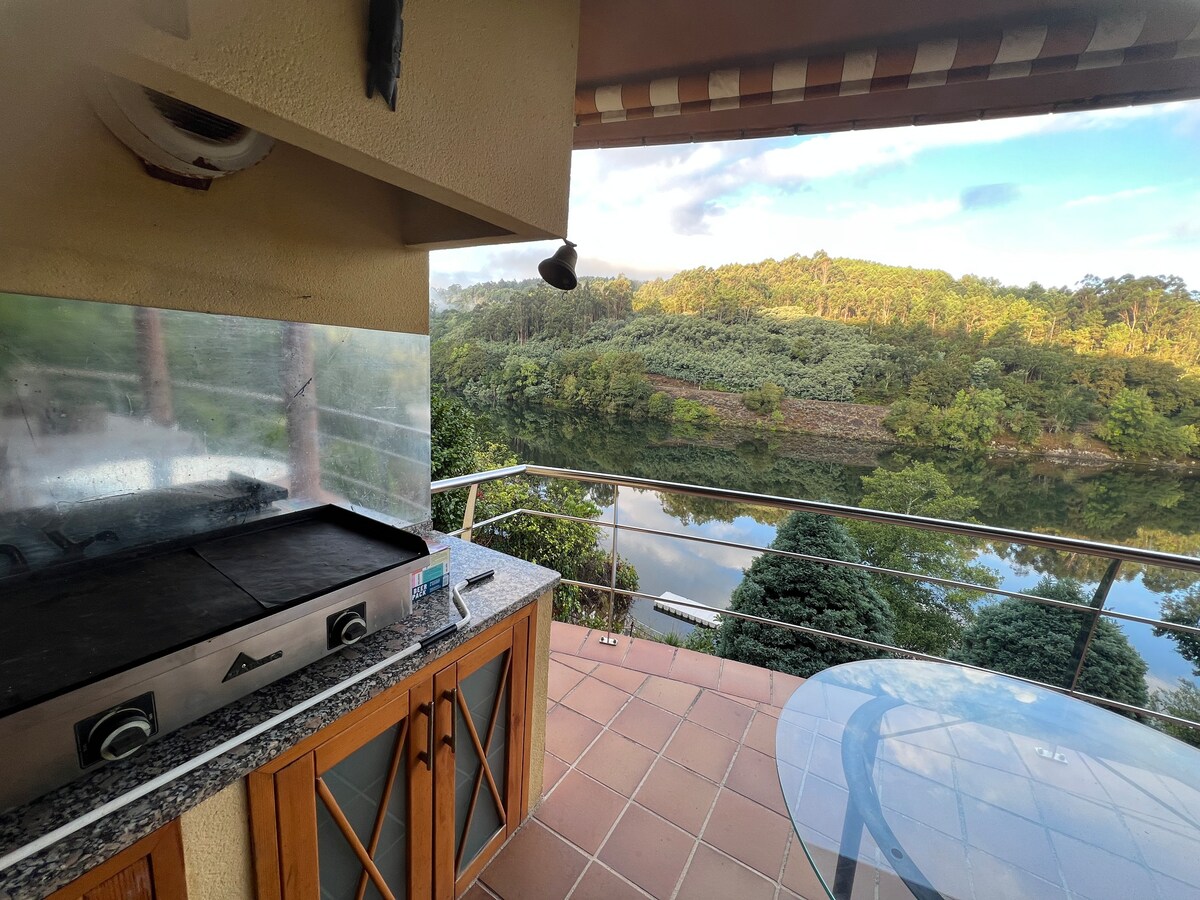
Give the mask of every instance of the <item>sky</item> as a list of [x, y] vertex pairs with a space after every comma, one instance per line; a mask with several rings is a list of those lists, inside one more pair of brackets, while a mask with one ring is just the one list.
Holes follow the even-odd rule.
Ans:
[[[1008, 284], [1074, 285], [1086, 275], [1178, 275], [1200, 290], [1200, 101], [942, 125], [868, 130], [811, 136], [623, 149], [576, 151], [572, 159], [569, 237], [579, 244], [578, 274], [653, 278], [689, 268], [810, 254], [819, 249], [838, 256], [994, 277]], [[555, 241], [434, 252], [431, 257], [431, 286], [536, 277], [536, 263], [554, 250]]]

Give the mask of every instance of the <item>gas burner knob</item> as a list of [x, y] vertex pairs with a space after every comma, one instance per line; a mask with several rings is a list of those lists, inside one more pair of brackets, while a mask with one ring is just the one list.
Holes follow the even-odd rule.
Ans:
[[140, 709], [133, 707], [124, 707], [116, 710], [99, 720], [90, 731], [88, 741], [102, 759], [112, 761], [122, 759], [132, 755], [148, 742], [153, 731], [153, 726], [148, 716]]
[[332, 632], [336, 641], [343, 646], [349, 646], [359, 641], [367, 634], [368, 628], [364, 617], [357, 611], [349, 610], [336, 617], [332, 625]]

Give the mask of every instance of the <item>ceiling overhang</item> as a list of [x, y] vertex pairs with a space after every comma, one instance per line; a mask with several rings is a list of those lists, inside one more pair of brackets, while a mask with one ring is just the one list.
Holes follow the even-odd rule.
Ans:
[[[886, 4], [871, 0], [838, 4], [821, 0], [800, 3], [766, 0], [752, 3], [615, 0], [584, 0], [573, 142], [578, 149], [789, 135], [897, 125], [926, 124], [1200, 98], [1200, 3], [1190, 0], [1163, 0], [1141, 4], [1065, 3], [1054, 0], [995, 0], [987, 5], [934, 1], [916, 5]], [[636, 13], [637, 30], [621, 29], [621, 16]]]

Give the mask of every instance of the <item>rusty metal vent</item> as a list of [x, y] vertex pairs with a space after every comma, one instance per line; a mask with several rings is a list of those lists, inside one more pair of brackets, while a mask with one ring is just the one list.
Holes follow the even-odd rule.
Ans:
[[160, 93], [149, 88], [143, 88], [147, 97], [156, 109], [170, 122], [178, 128], [203, 139], [219, 143], [231, 143], [240, 139], [250, 130], [235, 122], [165, 94]]

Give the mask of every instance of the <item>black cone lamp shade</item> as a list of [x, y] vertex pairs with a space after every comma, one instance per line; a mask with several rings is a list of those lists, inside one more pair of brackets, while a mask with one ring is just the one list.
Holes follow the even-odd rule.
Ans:
[[544, 280], [553, 287], [565, 291], [573, 290], [578, 283], [575, 271], [578, 256], [573, 242], [564, 240], [564, 246], [560, 247], [552, 256], [545, 259], [538, 266], [539, 273]]

